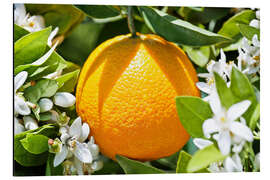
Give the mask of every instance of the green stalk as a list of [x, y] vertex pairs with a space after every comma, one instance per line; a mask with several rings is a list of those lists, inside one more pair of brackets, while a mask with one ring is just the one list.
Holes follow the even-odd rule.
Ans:
[[130, 37], [135, 38], [137, 37], [135, 28], [134, 23], [133, 14], [132, 16], [133, 12], [132, 9], [134, 8], [132, 6], [128, 6], [128, 17], [127, 15], [128, 19], [127, 18], [128, 22], [128, 27], [130, 31], [132, 36]]

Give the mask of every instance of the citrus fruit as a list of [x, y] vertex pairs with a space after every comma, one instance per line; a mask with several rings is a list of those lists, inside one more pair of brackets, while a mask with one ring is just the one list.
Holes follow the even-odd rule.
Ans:
[[117, 154], [141, 161], [152, 160], [171, 155], [176, 152], [185, 145], [190, 137], [181, 124], [176, 111], [175, 97], [181, 95], [199, 96], [199, 92], [195, 85], [197, 81], [196, 73], [191, 63], [183, 51], [176, 45], [156, 35], [145, 35], [137, 33], [138, 38], [132, 38], [130, 34], [126, 35], [121, 35], [106, 41], [100, 45], [90, 54], [81, 71], [78, 82], [76, 93], [76, 109], [79, 116], [90, 125], [91, 132], [102, 153], [110, 158], [115, 159], [115, 155]]

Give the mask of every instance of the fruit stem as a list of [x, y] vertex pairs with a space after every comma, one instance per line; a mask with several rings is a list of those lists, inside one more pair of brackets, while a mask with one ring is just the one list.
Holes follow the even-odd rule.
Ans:
[[132, 9], [134, 8], [132, 6], [128, 6], [128, 14], [127, 19], [128, 23], [128, 27], [132, 35], [132, 36], [130, 37], [135, 38], [137, 37], [135, 28], [134, 24], [134, 20], [132, 15], [133, 11]]

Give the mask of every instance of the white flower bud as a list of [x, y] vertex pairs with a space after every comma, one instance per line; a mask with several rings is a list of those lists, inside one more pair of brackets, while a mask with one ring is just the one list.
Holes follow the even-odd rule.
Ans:
[[25, 131], [25, 129], [23, 125], [19, 122], [20, 120], [18, 118], [14, 117], [14, 135], [18, 134]]
[[98, 161], [94, 161], [91, 165], [91, 168], [95, 171], [97, 171], [103, 168], [103, 161], [99, 160]]
[[70, 107], [74, 105], [76, 100], [75, 96], [70, 93], [64, 92], [60, 92], [56, 93], [53, 99], [55, 105], [56, 104], [57, 106], [66, 107], [64, 108]]
[[96, 144], [89, 144], [88, 142], [88, 147], [92, 155], [93, 159], [97, 159], [99, 154], [99, 146]]
[[54, 110], [49, 111], [51, 112], [51, 120], [57, 122], [59, 121], [59, 114]]
[[42, 112], [46, 112], [52, 109], [53, 105], [53, 103], [50, 99], [46, 98], [41, 98], [38, 103], [38, 105], [40, 106], [40, 110], [41, 114]]
[[14, 81], [14, 88], [15, 92], [23, 85], [27, 78], [28, 74], [26, 71], [23, 71], [21, 72], [15, 76]]
[[25, 127], [27, 130], [33, 130], [38, 128], [38, 126], [37, 121], [30, 116], [24, 116], [23, 119]]
[[260, 21], [259, 21], [255, 19], [253, 19], [250, 23], [249, 25], [256, 28], [260, 28]]

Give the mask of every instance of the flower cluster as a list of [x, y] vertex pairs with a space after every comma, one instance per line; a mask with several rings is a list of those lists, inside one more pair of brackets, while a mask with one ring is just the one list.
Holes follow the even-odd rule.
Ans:
[[66, 124], [62, 124], [59, 131], [61, 135], [60, 138], [56, 138], [55, 140], [50, 139], [48, 142], [50, 148], [50, 152], [55, 153], [54, 164], [55, 167], [63, 162], [64, 170], [64, 174], [69, 175], [76, 174], [80, 175], [87, 174], [91, 174], [95, 171], [100, 170], [103, 166], [103, 162], [99, 158], [99, 148], [97, 144], [95, 144], [93, 135], [86, 144], [85, 141], [89, 135], [90, 129], [87, 123], [82, 124], [80, 116], [74, 121], [70, 127]]
[[[259, 72], [260, 62], [260, 43], [256, 34], [253, 37], [251, 43], [245, 36], [242, 40], [242, 46], [238, 49], [239, 55], [237, 59], [238, 61], [235, 65], [235, 61], [226, 62], [226, 56], [222, 49], [220, 51], [220, 59], [217, 61], [211, 60], [207, 66], [208, 73], [199, 73], [198, 76], [206, 79], [206, 82], [198, 82], [196, 85], [200, 90], [209, 96], [202, 98], [209, 103], [214, 117], [205, 120], [202, 127], [205, 139], [199, 138], [195, 138], [193, 142], [200, 150], [212, 144], [216, 141], [220, 151], [223, 155], [227, 155], [227, 158], [222, 162], [210, 164], [209, 170], [213, 172], [226, 172], [243, 171], [243, 166], [239, 155], [242, 151], [246, 143], [247, 142], [253, 142], [253, 134], [250, 128], [246, 124], [246, 120], [242, 116], [252, 104], [248, 99], [237, 103], [226, 109], [222, 106], [219, 95], [217, 92], [214, 75], [215, 72], [222, 77], [227, 84], [227, 87], [230, 87], [231, 73], [233, 66], [248, 76], [251, 81]], [[250, 22], [250, 26], [257, 28], [259, 28], [260, 11], [256, 11], [256, 15], [257, 19], [255, 19]], [[259, 164], [259, 153], [256, 157], [257, 161], [256, 164]]]

